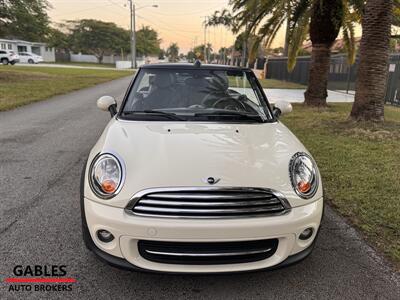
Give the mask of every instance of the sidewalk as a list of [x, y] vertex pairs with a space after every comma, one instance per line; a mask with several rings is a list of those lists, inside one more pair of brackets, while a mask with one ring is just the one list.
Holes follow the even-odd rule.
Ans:
[[81, 69], [85, 69], [102, 70], [121, 71], [132, 71], [132, 69], [120, 69], [108, 67], [104, 67], [86, 66], [74, 65], [51, 63], [30, 64], [25, 64], [19, 63], [14, 65], [14, 66], [19, 67], [41, 67], [60, 68], [64, 68]]
[[[304, 95], [305, 89], [264, 89], [269, 101], [273, 103], [279, 100], [283, 100], [288, 101], [292, 103], [300, 103], [304, 102]], [[350, 103], [354, 102], [354, 95], [343, 93], [345, 92], [338, 92], [329, 90], [328, 95], [327, 102], [332, 103], [339, 103], [341, 102]]]

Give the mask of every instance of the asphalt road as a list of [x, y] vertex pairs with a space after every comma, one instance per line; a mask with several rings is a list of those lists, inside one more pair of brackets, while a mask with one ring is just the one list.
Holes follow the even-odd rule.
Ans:
[[[314, 298], [325, 299], [400, 299], [400, 275], [392, 273], [383, 260], [360, 239], [359, 235], [331, 210], [327, 209], [322, 229], [316, 248], [310, 257], [297, 265], [274, 271], [232, 275], [168, 275], [136, 273], [116, 269], [101, 262], [84, 247], [81, 237], [79, 199], [79, 177], [85, 158], [109, 119], [109, 115], [96, 109], [95, 101], [100, 96], [106, 94], [121, 98], [130, 79], [119, 80], [26, 106], [12, 111], [0, 113], [0, 299], [28, 297], [37, 298], [126, 299], [186, 299], [191, 298], [248, 299], [267, 299], [271, 298], [288, 299]], [[46, 265], [67, 265], [68, 276], [78, 280], [72, 287], [72, 291], [54, 292], [9, 292], [10, 284], [2, 281], [13, 276], [12, 271], [15, 265]]]

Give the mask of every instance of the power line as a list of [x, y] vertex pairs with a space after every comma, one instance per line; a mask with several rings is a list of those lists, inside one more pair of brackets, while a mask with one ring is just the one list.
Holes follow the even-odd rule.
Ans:
[[66, 13], [54, 15], [53, 17], [57, 17], [67, 15], [78, 13], [86, 11], [94, 10], [105, 7], [112, 6], [112, 4], [105, 4], [107, 5], [96, 6], [98, 7], [93, 7], [85, 9], [83, 9], [79, 10]]
[[204, 9], [200, 11], [184, 12], [180, 13], [176, 13], [170, 14], [172, 13], [168, 13], [152, 12], [158, 15], [167, 16], [172, 16], [170, 17], [177, 16], [184, 16], [193, 15], [202, 14], [214, 9], [221, 6], [220, 5], [220, 4], [213, 6], [205, 10]]
[[[163, 27], [158, 24], [154, 23], [154, 21], [148, 19], [140, 15], [136, 14], [138, 17], [144, 20], [145, 20], [151, 24], [155, 25], [156, 26], [161, 29], [171, 30], [175, 32], [175, 33], [180, 35], [186, 38], [192, 38], [192, 36], [188, 36], [184, 34], [178, 32], [187, 32], [189, 31], [180, 30], [167, 26], [163, 28]], [[199, 31], [193, 31], [193, 33], [197, 33]], [[159, 19], [158, 21], [160, 21]]]
[[125, 7], [122, 5], [113, 1], [114, 0], [105, 0], [112, 4], [118, 7], [124, 9], [122, 10], [126, 11], [126, 7]]
[[[200, 31], [198, 30], [184, 30], [175, 28], [171, 26], [170, 25], [170, 24], [165, 22], [158, 19], [156, 20], [161, 23], [170, 28], [170, 30], [173, 30], [181, 32], [192, 33], [197, 33]], [[148, 14], [154, 13], [154, 11], [152, 12], [148, 12]], [[183, 24], [182, 26], [184, 26]]]
[[[149, 20], [148, 19], [136, 14], [136, 16], [140, 18], [145, 20], [147, 22], [157, 27], [157, 28], [162, 30], [163, 29], [167, 31], [167, 33], [172, 30], [167, 28], [163, 28], [153, 22]], [[193, 38], [188, 36], [187, 36], [183, 34], [177, 32], [173, 32], [174, 35], [178, 35], [186, 39], [190, 40]], [[165, 33], [163, 33], [163, 35], [168, 35]]]

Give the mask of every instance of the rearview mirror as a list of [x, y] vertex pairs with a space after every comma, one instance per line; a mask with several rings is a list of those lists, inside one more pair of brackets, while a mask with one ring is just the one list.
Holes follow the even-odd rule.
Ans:
[[288, 102], [283, 100], [280, 100], [275, 103], [273, 111], [275, 117], [278, 118], [282, 115], [290, 113], [293, 109], [291, 103]]
[[115, 99], [113, 97], [109, 96], [101, 96], [97, 101], [97, 107], [102, 110], [105, 111], [109, 111], [112, 118], [117, 112], [117, 103]]

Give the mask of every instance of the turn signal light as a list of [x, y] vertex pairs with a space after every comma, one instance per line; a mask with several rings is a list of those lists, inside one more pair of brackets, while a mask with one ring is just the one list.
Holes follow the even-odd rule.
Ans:
[[302, 181], [298, 183], [298, 189], [301, 193], [305, 193], [309, 192], [311, 188], [311, 184], [308, 182], [304, 182]]
[[117, 184], [112, 180], [104, 180], [101, 184], [103, 191], [107, 193], [112, 193], [116, 190], [117, 186]]

